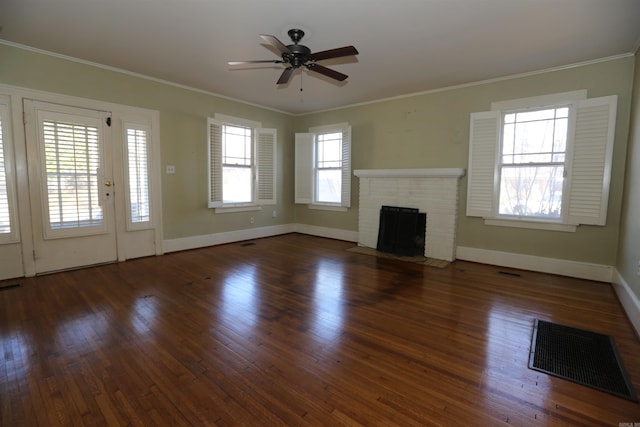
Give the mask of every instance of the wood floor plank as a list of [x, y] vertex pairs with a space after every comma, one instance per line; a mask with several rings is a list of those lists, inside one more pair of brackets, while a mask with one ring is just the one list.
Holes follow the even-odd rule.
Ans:
[[251, 245], [235, 243], [18, 280], [21, 286], [0, 292], [0, 426], [216, 425], [221, 426], [357, 425], [414, 426], [472, 425], [563, 426], [615, 426], [625, 422], [640, 423], [640, 404], [527, 369], [534, 320], [538, 318], [614, 336], [619, 351], [636, 390], [640, 390], [640, 342], [609, 284], [459, 261], [441, 269], [349, 252], [352, 243], [295, 234], [253, 240]]

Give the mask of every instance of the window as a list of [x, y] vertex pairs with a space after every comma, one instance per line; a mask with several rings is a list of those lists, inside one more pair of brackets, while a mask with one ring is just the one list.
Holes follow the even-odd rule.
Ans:
[[316, 197], [316, 202], [321, 203], [332, 203], [336, 204], [341, 202], [342, 168], [342, 132], [331, 132], [317, 135], [315, 171]]
[[586, 90], [568, 93], [496, 103], [492, 111], [471, 114], [467, 215], [484, 217], [488, 224], [541, 228], [540, 223], [549, 224], [546, 228], [570, 231], [580, 224], [605, 225], [606, 218], [617, 96], [586, 99]]
[[341, 124], [312, 128], [309, 133], [296, 133], [296, 159], [295, 172], [296, 180], [295, 185], [296, 203], [301, 203], [318, 206], [346, 208], [350, 206], [351, 146], [351, 128], [345, 123]]
[[252, 203], [254, 199], [253, 196], [253, 133], [252, 128], [228, 125], [222, 125], [222, 164], [223, 186], [223, 204], [229, 204]]
[[536, 218], [550, 218], [559, 219], [561, 215], [563, 186], [563, 175], [565, 167], [568, 115], [569, 107], [562, 107], [529, 111], [529, 110], [503, 113], [501, 155], [499, 165], [500, 182], [499, 187], [499, 215], [511, 215]]
[[209, 163], [209, 197], [208, 206], [212, 208], [231, 208], [254, 207], [260, 205], [275, 204], [275, 185], [276, 181], [275, 166], [277, 134], [275, 129], [262, 129], [259, 123], [237, 118], [220, 115], [208, 119], [209, 139]]
[[128, 185], [126, 189], [127, 193], [127, 204], [128, 208], [127, 229], [132, 230], [142, 229], [151, 227], [151, 213], [150, 200], [149, 153], [150, 131], [148, 126], [138, 124], [124, 123], [127, 163], [127, 173]]
[[11, 150], [11, 139], [9, 112], [9, 97], [0, 96], [0, 243], [8, 243], [18, 241], [18, 236], [14, 211], [15, 201], [12, 183]]

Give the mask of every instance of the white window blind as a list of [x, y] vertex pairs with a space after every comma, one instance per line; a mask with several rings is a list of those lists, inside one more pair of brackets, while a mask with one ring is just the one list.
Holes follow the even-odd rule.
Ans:
[[45, 160], [45, 175], [48, 204], [48, 213], [49, 227], [53, 230], [57, 229], [87, 227], [103, 225], [103, 213], [98, 192], [98, 173], [100, 166], [100, 150], [99, 131], [97, 127], [78, 123], [44, 120], [42, 126]]
[[499, 121], [500, 113], [496, 111], [471, 113], [470, 144], [470, 159], [468, 171], [467, 216], [494, 217], [495, 172], [499, 132]]
[[208, 206], [211, 208], [218, 207], [222, 207], [223, 203], [222, 154], [222, 133], [223, 123], [209, 119], [209, 124], [208, 165], [209, 169], [208, 190]]
[[310, 204], [313, 200], [313, 157], [314, 135], [307, 133], [296, 133], [295, 138], [295, 203], [300, 204]]
[[276, 158], [277, 140], [277, 134], [275, 129], [257, 129], [257, 151], [258, 169], [257, 173], [258, 179], [258, 203], [261, 205], [271, 205], [276, 204], [276, 166], [275, 162]]
[[128, 219], [127, 223], [129, 230], [145, 228], [151, 225], [150, 191], [149, 186], [150, 181], [149, 176], [149, 142], [150, 134], [149, 130], [146, 126], [128, 123], [125, 123], [127, 163], [128, 187], [127, 186]]
[[9, 209], [9, 204], [7, 186], [7, 176], [5, 164], [5, 156], [4, 143], [5, 139], [3, 136], [4, 129], [3, 128], [4, 117], [0, 116], [0, 234], [7, 234], [11, 232], [11, 219]]
[[571, 223], [584, 224], [605, 225], [607, 212], [614, 139], [617, 104], [617, 96], [611, 96], [584, 100], [576, 105], [574, 130], [575, 128], [574, 143], [571, 151], [570, 170], [568, 188], [570, 195], [567, 210], [567, 221]]

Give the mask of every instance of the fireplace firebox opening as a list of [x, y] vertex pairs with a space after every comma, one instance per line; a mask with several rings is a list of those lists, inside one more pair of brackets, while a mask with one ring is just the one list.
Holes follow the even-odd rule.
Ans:
[[405, 207], [389, 206], [382, 206], [380, 210], [380, 222], [376, 250], [402, 256], [423, 256], [425, 251], [426, 213], [422, 213], [417, 209]]

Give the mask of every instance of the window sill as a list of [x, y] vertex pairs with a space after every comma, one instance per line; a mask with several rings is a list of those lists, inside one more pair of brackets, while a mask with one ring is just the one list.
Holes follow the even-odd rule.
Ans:
[[318, 210], [335, 211], [340, 212], [344, 212], [348, 211], [348, 208], [339, 205], [317, 204], [309, 204], [307, 209]]
[[516, 219], [491, 219], [485, 218], [484, 221], [485, 225], [532, 229], [552, 231], [571, 232], [575, 232], [578, 226], [567, 224], [546, 222], [544, 221], [536, 221]]
[[254, 211], [258, 211], [262, 210], [262, 207], [258, 205], [240, 205], [236, 206], [221, 207], [215, 208], [215, 213], [220, 213], [220, 214], [240, 212]]

